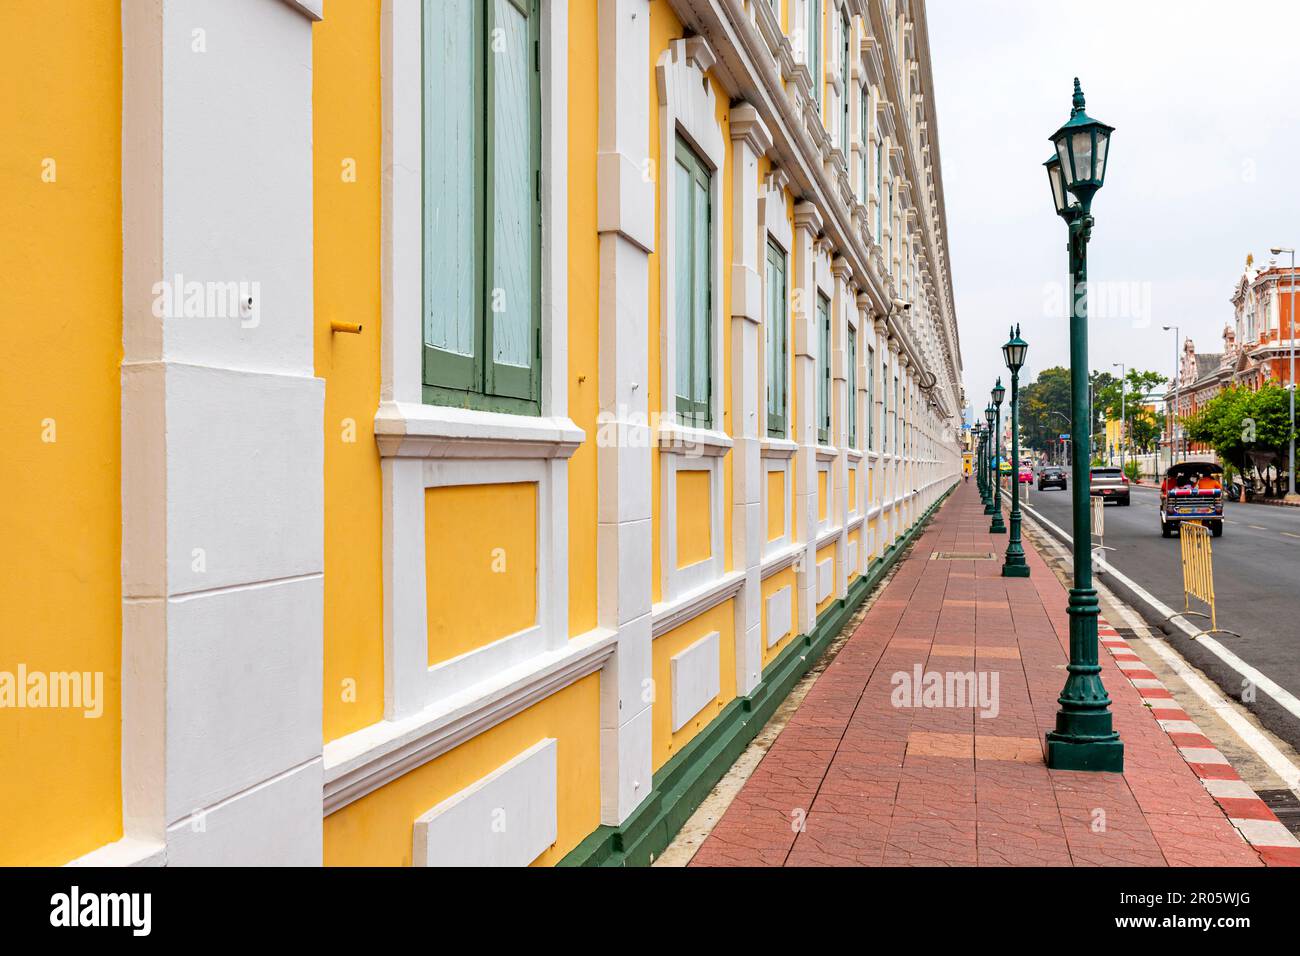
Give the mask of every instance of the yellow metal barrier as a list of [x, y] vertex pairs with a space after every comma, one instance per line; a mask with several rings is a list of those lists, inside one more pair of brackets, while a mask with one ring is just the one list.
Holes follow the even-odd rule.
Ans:
[[1204, 617], [1203, 613], [1190, 611], [1190, 601], [1193, 596], [1208, 605], [1210, 611], [1209, 616], [1212, 630], [1217, 630], [1210, 531], [1204, 524], [1194, 521], [1182, 521], [1179, 526], [1185, 598], [1185, 613], [1194, 613]]

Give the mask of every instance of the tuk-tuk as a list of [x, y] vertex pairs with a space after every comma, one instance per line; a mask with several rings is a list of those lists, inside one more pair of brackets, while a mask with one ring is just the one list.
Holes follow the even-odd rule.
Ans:
[[1159, 505], [1162, 537], [1170, 537], [1176, 524], [1186, 520], [1200, 521], [1206, 525], [1214, 536], [1222, 536], [1225, 495], [1221, 479], [1223, 468], [1214, 462], [1190, 461], [1176, 463], [1167, 469], [1161, 483]]

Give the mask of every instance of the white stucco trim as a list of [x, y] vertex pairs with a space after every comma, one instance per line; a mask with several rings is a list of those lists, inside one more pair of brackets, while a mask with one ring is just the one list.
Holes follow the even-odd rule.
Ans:
[[604, 629], [597, 629], [569, 640], [565, 646], [495, 675], [489, 682], [451, 697], [400, 720], [384, 720], [325, 744], [324, 751], [324, 814], [334, 812], [520, 712], [607, 665], [615, 650], [616, 634]]
[[[724, 478], [723, 459], [715, 455], [697, 456], [660, 452], [662, 517], [661, 526], [661, 558], [662, 592], [665, 601], [669, 601], [705, 586], [721, 578], [725, 569], [724, 536]], [[705, 471], [709, 477], [710, 552], [708, 557], [691, 565], [678, 567], [677, 548], [679, 533], [679, 511], [677, 499], [677, 475], [678, 471]]]

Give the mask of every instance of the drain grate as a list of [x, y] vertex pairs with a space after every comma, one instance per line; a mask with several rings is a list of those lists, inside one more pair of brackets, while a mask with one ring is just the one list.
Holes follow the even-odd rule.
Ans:
[[1300, 837], [1300, 801], [1290, 789], [1258, 790], [1258, 795], [1286, 828]]
[[940, 551], [932, 553], [931, 560], [951, 561], [968, 560], [994, 560], [996, 556], [994, 552], [959, 552]]

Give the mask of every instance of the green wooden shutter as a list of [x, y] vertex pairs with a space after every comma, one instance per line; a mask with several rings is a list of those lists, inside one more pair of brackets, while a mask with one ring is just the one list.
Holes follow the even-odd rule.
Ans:
[[848, 442], [850, 448], [857, 448], [856, 399], [856, 331], [850, 327], [847, 329], [848, 341], [848, 387], [847, 420]]
[[817, 310], [820, 343], [817, 368], [818, 372], [817, 395], [818, 428], [817, 433], [818, 442], [825, 444], [829, 441], [830, 427], [830, 310], [829, 301], [819, 292]]
[[767, 398], [767, 426], [769, 436], [785, 438], [786, 432], [787, 378], [786, 253], [769, 238], [767, 250]]
[[842, 12], [841, 23], [842, 56], [841, 65], [841, 97], [842, 101], [841, 118], [841, 150], [846, 159], [850, 156], [849, 137], [849, 118], [850, 46], [851, 26], [847, 12]]
[[808, 0], [809, 20], [809, 32], [808, 36], [809, 54], [808, 60], [812, 81], [814, 100], [820, 110], [822, 102], [822, 89], [823, 81], [821, 65], [821, 37], [822, 17], [821, 0]]
[[540, 378], [540, 97], [538, 0], [488, 0], [489, 26], [487, 37], [487, 163], [486, 220], [491, 231], [486, 253], [488, 284], [484, 345], [485, 361], [484, 392], [488, 395], [530, 403], [538, 402]]
[[674, 190], [675, 230], [675, 293], [674, 297], [676, 346], [676, 409], [681, 422], [705, 428], [711, 427], [711, 322], [711, 174], [691, 148], [679, 139], [677, 143]]
[[874, 349], [868, 346], [868, 360], [867, 365], [868, 383], [866, 409], [868, 415], [867, 428], [867, 448], [870, 450], [875, 448], [874, 433], [874, 424], [875, 420], [874, 403], [875, 357]]
[[423, 242], [424, 381], [430, 385], [463, 392], [475, 390], [481, 378], [483, 221], [480, 199], [483, 194], [483, 99], [484, 11], [479, 0], [448, 0], [426, 5], [423, 20], [423, 116], [426, 135], [437, 131], [437, 147], [426, 141], [423, 183]]

